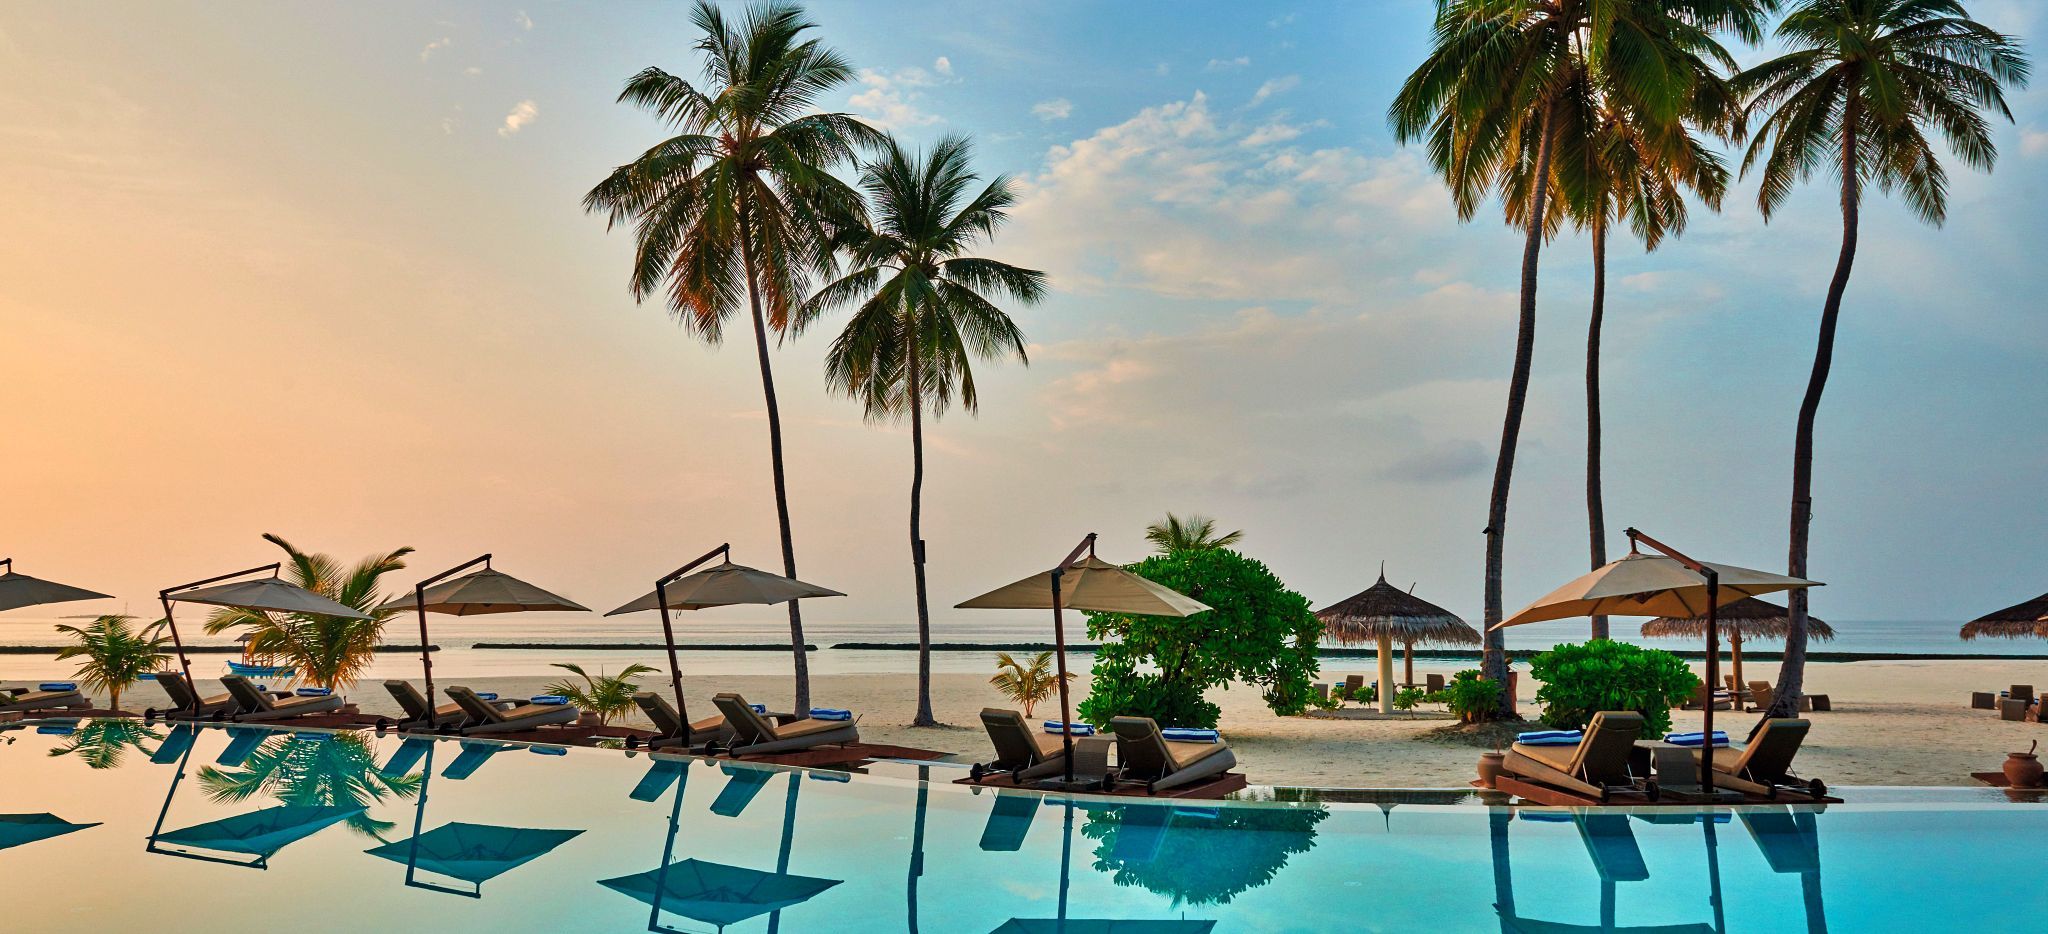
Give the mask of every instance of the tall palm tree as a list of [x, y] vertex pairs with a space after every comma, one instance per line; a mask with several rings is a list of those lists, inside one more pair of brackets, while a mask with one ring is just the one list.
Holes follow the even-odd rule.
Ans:
[[[710, 344], [721, 342], [727, 321], [745, 305], [749, 312], [766, 407], [774, 494], [785, 575], [797, 575], [786, 488], [781, 425], [770, 359], [768, 332], [788, 335], [793, 310], [832, 258], [822, 213], [859, 213], [859, 197], [828, 173], [878, 134], [847, 114], [812, 112], [819, 97], [853, 77], [853, 68], [838, 53], [803, 35], [814, 27], [799, 7], [778, 2], [753, 6], [735, 23], [707, 0], [698, 0], [691, 19], [704, 36], [694, 47], [705, 56], [704, 87], [649, 66], [628, 80], [618, 100], [651, 111], [677, 132], [611, 173], [584, 197], [585, 209], [607, 215], [609, 226], [632, 222], [637, 245], [628, 287], [638, 301], [660, 292], [686, 331]], [[798, 601], [788, 601], [798, 710], [809, 710], [808, 670]]]
[[378, 608], [387, 599], [380, 589], [381, 577], [406, 567], [403, 558], [414, 550], [409, 547], [366, 557], [349, 567], [327, 554], [303, 552], [276, 534], [266, 533], [262, 537], [285, 551], [287, 572], [291, 582], [368, 615], [366, 619], [348, 619], [315, 614], [285, 613], [239, 608], [223, 608], [212, 611], [203, 628], [212, 635], [238, 628], [249, 634], [248, 654], [266, 662], [286, 662], [321, 688], [344, 689], [355, 682], [372, 661], [386, 622], [400, 611]]
[[[1621, 107], [1659, 125], [1680, 121], [1713, 71], [1704, 63], [1726, 58], [1712, 32], [1727, 28], [1745, 36], [1758, 33], [1765, 0], [1439, 0], [1432, 47], [1422, 64], [1407, 78], [1388, 111], [1398, 140], [1425, 140], [1429, 161], [1447, 182], [1461, 219], [1471, 219], [1489, 191], [1501, 192], [1507, 223], [1524, 231], [1517, 337], [1501, 440], [1490, 493], [1485, 549], [1483, 670], [1489, 678], [1504, 680], [1508, 671], [1503, 638], [1494, 626], [1504, 616], [1501, 589], [1508, 498], [1533, 358], [1538, 270], [1542, 244], [1552, 230], [1553, 160], [1572, 159], [1590, 143], [1590, 133], [1570, 129], [1581, 86], [1595, 87]], [[1503, 693], [1500, 712], [1505, 717], [1513, 700]]]
[[956, 397], [971, 415], [979, 406], [970, 360], [1011, 356], [1028, 363], [1022, 332], [990, 296], [1005, 296], [1027, 305], [1039, 301], [1045, 291], [1045, 274], [970, 254], [993, 238], [1015, 200], [1008, 178], [999, 176], [975, 192], [980, 177], [970, 168], [971, 145], [965, 137], [948, 135], [925, 153], [910, 153], [889, 139], [876, 161], [864, 167], [858, 184], [873, 204], [866, 218], [847, 218], [835, 239], [847, 253], [850, 271], [826, 285], [803, 305], [801, 327], [834, 307], [856, 307], [826, 355], [827, 384], [862, 403], [869, 419], [909, 418], [913, 461], [909, 513], [909, 539], [914, 575], [919, 636], [919, 694], [914, 726], [936, 725], [930, 698], [930, 632], [921, 513], [924, 412], [941, 415]]
[[[1938, 227], [1946, 217], [1947, 176], [1927, 129], [1938, 131], [1950, 151], [1969, 166], [1989, 172], [1997, 157], [1985, 110], [2012, 121], [2003, 88], [2025, 86], [2031, 68], [2017, 41], [1976, 22], [1955, 0], [1801, 0], [1775, 30], [1790, 52], [1739, 74], [1734, 82], [1748, 97], [1748, 115], [1765, 114], [1745, 154], [1743, 172], [1761, 163], [1758, 205], [1767, 221], [1799, 182], [1829, 167], [1839, 177], [1843, 240], [1823, 306], [1816, 353], [1797, 418], [1788, 550], [1788, 574], [1807, 576], [1815, 418], [1830, 370], [1839, 313], [1857, 248], [1863, 185], [1873, 181], [1881, 193], [1897, 190], [1915, 215]], [[1770, 716], [1789, 716], [1799, 709], [1807, 642], [1808, 596], [1796, 589], [1788, 597], [1791, 624]]]
[[1233, 546], [1242, 540], [1244, 533], [1240, 530], [1217, 534], [1215, 519], [1195, 514], [1182, 518], [1169, 512], [1163, 521], [1146, 527], [1145, 537], [1161, 555], [1193, 551], [1204, 551]]
[[[198, 770], [199, 783], [213, 801], [225, 803], [241, 802], [265, 794], [285, 805], [314, 806], [367, 806], [392, 797], [402, 800], [417, 796], [424, 782], [425, 774], [387, 775], [376, 766], [373, 740], [361, 733], [341, 732], [333, 734], [286, 734], [267, 740], [239, 766], [228, 768], [209, 765]], [[395, 823], [374, 818], [365, 810], [345, 822], [356, 832], [383, 841]]]
[[109, 709], [120, 712], [122, 692], [145, 675], [160, 669], [167, 658], [166, 647], [170, 640], [164, 634], [165, 623], [161, 621], [137, 629], [132, 625], [135, 617], [123, 615], [102, 615], [84, 627], [60, 624], [54, 629], [72, 637], [77, 644], [64, 647], [55, 655], [58, 660], [84, 658], [74, 676], [89, 689], [106, 691], [109, 695]]

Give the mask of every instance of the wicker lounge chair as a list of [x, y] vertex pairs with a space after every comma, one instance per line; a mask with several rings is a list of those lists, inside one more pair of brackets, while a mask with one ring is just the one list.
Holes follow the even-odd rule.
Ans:
[[[695, 747], [714, 742], [728, 742], [734, 733], [722, 714], [685, 724], [680, 714], [667, 698], [654, 692], [643, 691], [635, 694], [633, 699], [644, 715], [653, 723], [658, 735], [645, 741], [646, 748], [652, 749], [676, 746]], [[629, 748], [637, 744], [632, 740], [628, 740]]]
[[1775, 799], [1785, 793], [1816, 799], [1826, 796], [1826, 785], [1818, 779], [1800, 779], [1792, 773], [1791, 767], [1799, 748], [1810, 728], [1810, 721], [1794, 718], [1773, 718], [1761, 724], [1745, 747], [1720, 747], [1713, 750], [1713, 779], [1716, 786]]
[[1656, 786], [1652, 783], [1638, 784], [1630, 771], [1629, 762], [1635, 741], [1642, 736], [1643, 722], [1641, 714], [1630, 711], [1596, 711], [1577, 746], [1546, 746], [1515, 743], [1509, 748], [1502, 762], [1503, 773], [1518, 779], [1592, 797], [1605, 804], [1613, 794], [1637, 794], [1656, 800]]
[[225, 693], [208, 697], [201, 697], [192, 683], [181, 672], [164, 671], [156, 674], [154, 679], [171, 701], [172, 707], [168, 709], [144, 711], [146, 716], [168, 719], [221, 719], [238, 709], [232, 694]]
[[842, 721], [807, 719], [784, 725], [776, 725], [754, 709], [737, 693], [720, 693], [712, 699], [734, 733], [730, 750], [733, 755], [787, 752], [811, 748], [822, 745], [851, 743], [859, 740], [856, 724], [853, 720]]
[[1145, 783], [1148, 793], [1189, 784], [1224, 773], [1236, 764], [1235, 755], [1221, 738], [1213, 743], [1173, 742], [1164, 738], [1157, 723], [1146, 717], [1114, 717], [1110, 722], [1110, 729], [1115, 734], [1119, 768], [1116, 776], [1119, 781], [1140, 781]]
[[1059, 735], [1033, 731], [1020, 712], [1012, 710], [985, 707], [980, 713], [980, 718], [996, 752], [996, 758], [980, 770], [978, 774], [1008, 773], [1013, 780], [1023, 781], [1052, 775], [1063, 770], [1065, 751], [1063, 740]]
[[444, 691], [456, 703], [468, 719], [454, 731], [462, 735], [523, 731], [545, 726], [573, 724], [581, 717], [579, 708], [565, 704], [556, 705], [527, 703], [507, 707], [485, 701], [469, 688], [455, 685]]
[[342, 695], [330, 694], [325, 696], [276, 698], [260, 690], [244, 676], [231, 674], [222, 676], [222, 682], [236, 703], [236, 711], [226, 718], [238, 722], [285, 720], [337, 711], [346, 704]]
[[66, 709], [89, 709], [91, 705], [90, 699], [75, 689], [49, 691], [18, 689], [0, 692], [0, 712], [34, 713], [47, 710]]

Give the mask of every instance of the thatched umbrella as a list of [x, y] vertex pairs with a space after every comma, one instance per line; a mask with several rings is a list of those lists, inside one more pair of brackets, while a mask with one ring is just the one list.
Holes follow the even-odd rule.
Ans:
[[[1731, 673], [1738, 691], [1745, 685], [1742, 673], [1742, 645], [1745, 638], [1784, 639], [1790, 630], [1789, 611], [1784, 607], [1756, 598], [1743, 598], [1718, 607], [1719, 630], [1728, 636], [1731, 658]], [[1641, 632], [1646, 637], [1705, 636], [1707, 622], [1703, 616], [1688, 617], [1661, 617], [1644, 623]], [[1808, 636], [1823, 641], [1833, 640], [1835, 634], [1830, 626], [1820, 619], [1808, 617]]]
[[1413, 683], [1412, 648], [1417, 643], [1480, 644], [1481, 634], [1453, 613], [1388, 584], [1383, 569], [1376, 583], [1366, 590], [1315, 613], [1323, 623], [1325, 635], [1341, 644], [1377, 643], [1379, 664], [1378, 705], [1382, 713], [1392, 713], [1392, 643], [1401, 641], [1407, 682]]
[[2048, 593], [2025, 602], [1991, 613], [1965, 624], [1960, 631], [1961, 639], [1971, 640], [1981, 636], [2003, 638], [2048, 637]]

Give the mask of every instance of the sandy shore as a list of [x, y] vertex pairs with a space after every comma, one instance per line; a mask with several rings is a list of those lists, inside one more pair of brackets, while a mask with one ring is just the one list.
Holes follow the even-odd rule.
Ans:
[[[1885, 661], [1809, 665], [1809, 691], [1830, 694], [1835, 710], [1811, 715], [1815, 726], [1800, 757], [1803, 771], [1843, 785], [1954, 785], [1971, 783], [1968, 772], [1998, 769], [2008, 750], [2024, 749], [2033, 738], [2048, 740], [2048, 725], [2001, 721], [1993, 712], [1969, 709], [1969, 692], [2028, 682], [2048, 689], [2048, 664], [2022, 661]], [[1447, 722], [1441, 719], [1333, 719], [1272, 716], [1253, 690], [1239, 688], [1211, 694], [1223, 710], [1223, 727], [1250, 778], [1257, 783], [1325, 786], [1452, 787], [1468, 782], [1478, 753], [1474, 747], [1418, 738]], [[975, 717], [980, 707], [1004, 705], [981, 675], [934, 675], [934, 705], [945, 726], [926, 730], [907, 726], [914, 712], [914, 679], [902, 674], [850, 674], [813, 677], [816, 703], [857, 710], [864, 739], [983, 756], [988, 745]], [[730, 689], [776, 709], [788, 706], [790, 688], [786, 677], [689, 675], [689, 698], [708, 713], [711, 694]], [[536, 694], [549, 679], [537, 676], [470, 679], [471, 687], [512, 697]], [[396, 713], [379, 685], [366, 683], [350, 693], [367, 713]], [[165, 703], [155, 686], [144, 684], [124, 698], [124, 706], [134, 708]], [[1720, 723], [1746, 730], [1752, 717], [1722, 713]], [[1678, 726], [1698, 728], [1698, 712], [1676, 712]], [[1521, 691], [1526, 716], [1536, 686], [1524, 678]], [[1776, 666], [1757, 666], [1745, 672], [1748, 677], [1773, 677]], [[635, 715], [627, 725], [644, 725]]]

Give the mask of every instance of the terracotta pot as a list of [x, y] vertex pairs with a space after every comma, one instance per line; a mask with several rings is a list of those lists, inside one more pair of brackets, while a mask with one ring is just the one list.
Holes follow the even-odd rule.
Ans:
[[1478, 779], [1482, 786], [1490, 789], [1495, 787], [1495, 781], [1503, 772], [1504, 753], [1498, 752], [1486, 752], [1481, 755], [1477, 768]]
[[2025, 788], [2041, 787], [2045, 768], [2035, 753], [2009, 753], [2008, 760], [2004, 763], [2003, 773], [2012, 787]]

